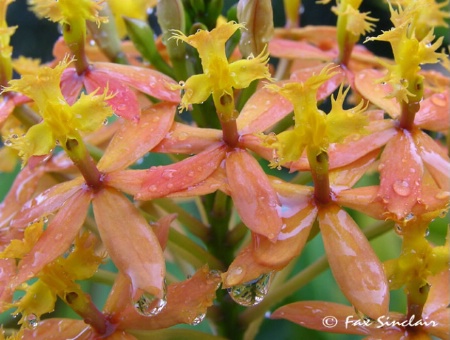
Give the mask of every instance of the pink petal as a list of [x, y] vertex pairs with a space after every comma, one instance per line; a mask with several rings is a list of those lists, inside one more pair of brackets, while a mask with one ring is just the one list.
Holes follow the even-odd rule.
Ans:
[[386, 98], [392, 91], [392, 90], [389, 84], [381, 84], [380, 79], [385, 75], [381, 72], [373, 69], [366, 69], [356, 74], [354, 79], [356, 88], [363, 97], [388, 113], [393, 118], [397, 118], [400, 114], [400, 106], [395, 98]]
[[17, 214], [15, 219], [11, 221], [11, 227], [17, 228], [24, 227], [29, 223], [41, 218], [41, 217], [49, 215], [63, 205], [65, 201], [71, 197], [76, 192], [80, 189], [80, 185], [84, 182], [83, 178], [79, 177], [76, 179], [56, 185], [38, 195], [24, 204], [19, 214]]
[[332, 169], [329, 173], [330, 182], [332, 186], [333, 192], [337, 193], [336, 192], [341, 190], [344, 188], [350, 188], [366, 173], [369, 168], [375, 161], [379, 153], [379, 150], [374, 150], [356, 161], [345, 166], [338, 168]]
[[134, 196], [138, 194], [141, 189], [143, 181], [146, 179], [147, 174], [147, 170], [121, 170], [105, 174], [103, 182], [105, 185], [116, 188], [120, 191]]
[[120, 329], [160, 329], [165, 328], [182, 323], [191, 324], [195, 318], [206, 313], [208, 307], [212, 305], [216, 295], [216, 291], [221, 280], [220, 275], [209, 270], [206, 265], [197, 271], [190, 279], [169, 285], [167, 292], [167, 305], [160, 313], [150, 318], [138, 314], [130, 304], [123, 313], [119, 325]]
[[243, 134], [249, 134], [257, 132], [262, 132], [274, 125], [280, 120], [294, 110], [292, 105], [289, 101], [279, 94], [269, 90], [263, 87], [257, 90], [247, 102], [238, 117], [236, 122], [240, 133]]
[[217, 144], [212, 148], [192, 157], [187, 158], [182, 161], [166, 166], [153, 167], [147, 170], [143, 179], [141, 191], [136, 194], [135, 198], [141, 200], [149, 200], [155, 198], [167, 196], [169, 194], [183, 190], [204, 180], [219, 166], [225, 156], [225, 146], [221, 144]]
[[280, 200], [282, 204], [280, 209], [284, 224], [277, 238], [277, 243], [270, 242], [266, 237], [255, 234], [253, 238], [253, 256], [255, 260], [259, 264], [269, 267], [275, 270], [279, 270], [285, 267], [291, 260], [299, 255], [303, 249], [317, 215], [317, 208], [311, 202], [305, 202], [304, 206], [300, 206], [300, 211], [292, 215], [292, 212], [289, 206], [283, 206], [283, 200]]
[[76, 71], [76, 69], [71, 67], [64, 70], [63, 74], [62, 74], [60, 83], [61, 91], [64, 97], [69, 105], [73, 105], [78, 99], [80, 95], [83, 85], [84, 76], [79, 76]]
[[13, 111], [15, 107], [15, 104], [11, 96], [6, 96], [8, 95], [4, 94], [1, 99], [0, 104], [0, 124], [2, 124], [9, 116]]
[[176, 103], [180, 103], [180, 94], [179, 90], [174, 90], [170, 88], [170, 85], [178, 84], [173, 79], [155, 70], [141, 67], [132, 66], [109, 63], [102, 63], [98, 62], [94, 67], [97, 72], [107, 78], [111, 78], [123, 83], [151, 96], [161, 100]]
[[16, 259], [0, 259], [0, 314], [10, 308], [6, 303], [11, 303], [12, 301], [14, 289], [13, 290], [10, 284], [12, 279], [16, 273]]
[[416, 114], [414, 123], [421, 128], [434, 131], [440, 131], [445, 133], [449, 129], [450, 125], [449, 114], [450, 109], [449, 104], [449, 92], [444, 93], [438, 93], [434, 94], [430, 97], [423, 100], [420, 104], [420, 110]]
[[418, 150], [418, 152], [426, 167], [439, 187], [444, 190], [449, 191], [450, 189], [449, 175], [450, 171], [450, 160], [446, 152], [437, 144], [438, 143], [425, 133], [420, 131], [418, 131], [413, 134], [413, 138]]
[[204, 128], [199, 128], [175, 122], [170, 130], [162, 141], [152, 150], [155, 152], [169, 153], [192, 154], [192, 153], [197, 154], [207, 149], [212, 144], [221, 141], [222, 137], [222, 133], [220, 130]]
[[163, 250], [166, 248], [167, 243], [169, 234], [170, 224], [177, 218], [177, 214], [170, 214], [162, 217], [162, 218], [155, 222], [151, 223], [151, 225], [160, 245]]
[[149, 108], [143, 111], [139, 122], [130, 121], [126, 121], [112, 139], [98, 165], [100, 171], [110, 172], [128, 167], [159, 143], [167, 133], [172, 125], [176, 109], [176, 105], [168, 103], [160, 103]]
[[296, 59], [307, 59], [327, 61], [332, 61], [333, 56], [328, 53], [323, 51], [307, 42], [301, 41], [297, 41], [275, 38], [270, 41], [269, 46], [269, 52], [271, 56], [279, 58]]
[[85, 191], [81, 189], [68, 199], [51, 221], [46, 229], [28, 254], [20, 262], [16, 281], [16, 285], [21, 283], [37, 274], [44, 266], [51, 262], [64, 253], [68, 249], [78, 233], [85, 219], [89, 206], [91, 198], [91, 191]]
[[106, 188], [96, 193], [93, 199], [93, 205], [94, 213], [103, 244], [105, 245], [109, 255], [118, 269], [129, 277], [132, 283], [133, 291], [133, 296], [139, 288], [160, 298], [163, 296], [163, 289], [165, 273], [165, 264], [163, 254], [157, 238], [150, 228], [148, 223], [133, 204], [124, 196], [114, 189]]
[[382, 154], [379, 167], [380, 177], [380, 189], [378, 195], [386, 207], [386, 212], [394, 214], [394, 218], [400, 220], [410, 213], [413, 207], [421, 196], [421, 189], [422, 179], [424, 171], [423, 164], [413, 139], [410, 133], [404, 130], [399, 130], [398, 134], [389, 141]]
[[25, 329], [23, 339], [31, 339], [62, 340], [73, 339], [80, 340], [94, 340], [98, 335], [82, 320], [58, 318], [52, 318], [41, 321], [35, 329]]
[[318, 218], [324, 245], [332, 272], [342, 292], [352, 304], [356, 308], [363, 313], [374, 319], [387, 314], [389, 307], [389, 291], [386, 277], [381, 263], [372, 249], [370, 244], [358, 226], [348, 214], [337, 205], [329, 205], [319, 209]]
[[239, 144], [241, 148], [248, 149], [254, 152], [265, 159], [270, 161], [273, 160], [274, 153], [274, 149], [263, 145], [264, 140], [260, 136], [251, 134], [247, 134], [241, 136], [239, 140]]
[[140, 106], [136, 94], [128, 86], [112, 75], [101, 72], [96, 68], [95, 68], [85, 73], [84, 79], [84, 84], [87, 92], [90, 93], [97, 91], [96, 94], [102, 94], [107, 89], [109, 94], [115, 94], [112, 98], [107, 100], [108, 103], [117, 115], [129, 120], [138, 121], [140, 116]]
[[226, 172], [234, 204], [243, 222], [254, 232], [262, 235], [275, 242], [283, 223], [278, 213], [278, 209], [280, 204], [276, 192], [272, 187], [265, 173], [257, 162], [248, 152], [241, 149], [236, 149], [227, 154], [226, 165]]
[[15, 179], [11, 188], [3, 201], [0, 205], [0, 227], [6, 226], [11, 219], [15, 216], [25, 203], [33, 195], [40, 180], [44, 173], [42, 168], [32, 170], [28, 167], [24, 167], [19, 173]]
[[336, 200], [339, 205], [345, 207], [351, 208], [361, 212], [367, 215], [376, 219], [383, 220], [385, 219], [385, 209], [384, 205], [380, 200], [376, 200], [377, 195], [379, 190], [379, 186], [369, 186], [365, 187], [354, 188], [349, 190], [343, 190], [336, 193]]
[[348, 334], [359, 334], [361, 335], [370, 333], [370, 329], [362, 325], [363, 321], [358, 318], [355, 314], [354, 308], [336, 303], [317, 301], [302, 301], [286, 305], [279, 308], [271, 314], [271, 319], [286, 319], [307, 328], [328, 332]]

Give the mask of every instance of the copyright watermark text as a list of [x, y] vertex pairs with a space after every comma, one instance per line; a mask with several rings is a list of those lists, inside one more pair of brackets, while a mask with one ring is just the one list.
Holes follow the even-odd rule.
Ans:
[[[409, 327], [428, 326], [435, 327], [439, 324], [435, 321], [427, 321], [420, 319], [416, 319], [414, 315], [408, 319], [402, 320], [397, 320], [393, 319], [388, 316], [382, 316], [376, 319], [361, 319], [357, 317], [351, 315], [346, 317], [345, 321], [343, 320], [346, 329], [353, 327], [363, 326], [364, 327], [369, 327], [369, 326], [377, 328], [392, 327]], [[332, 316], [325, 316], [322, 320], [323, 326], [327, 328], [333, 328], [338, 325], [339, 321], [336, 317]]]

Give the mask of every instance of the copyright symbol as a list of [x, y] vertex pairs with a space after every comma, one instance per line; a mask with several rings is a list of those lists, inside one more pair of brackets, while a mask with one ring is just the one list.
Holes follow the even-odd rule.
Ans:
[[322, 323], [326, 328], [331, 328], [335, 327], [338, 323], [338, 321], [336, 317], [332, 316], [327, 316], [323, 318]]

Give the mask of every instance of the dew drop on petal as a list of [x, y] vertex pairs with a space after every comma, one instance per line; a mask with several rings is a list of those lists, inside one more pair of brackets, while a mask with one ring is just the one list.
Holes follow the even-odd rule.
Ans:
[[228, 288], [228, 292], [231, 298], [237, 303], [243, 306], [247, 306], [247, 307], [256, 305], [263, 301], [264, 298], [268, 292], [271, 277], [271, 273], [266, 273], [253, 280], [245, 283]]
[[4, 145], [7, 146], [12, 146], [12, 144], [11, 140], [7, 139], [4, 141]]
[[203, 313], [198, 315], [192, 320], [191, 325], [197, 325], [203, 321], [206, 315], [207, 314]]
[[396, 224], [394, 229], [397, 234], [399, 235], [403, 235], [403, 230], [401, 226], [397, 224]]
[[102, 123], [102, 125], [107, 125], [108, 124], [108, 120], [109, 119], [105, 118]]
[[411, 190], [407, 181], [403, 180], [398, 180], [394, 182], [393, 186], [393, 190], [400, 196], [408, 196], [411, 192]]
[[142, 315], [149, 317], [154, 316], [160, 313], [165, 307], [167, 303], [166, 294], [166, 288], [164, 285], [163, 297], [159, 298], [149, 293], [144, 293], [140, 296], [138, 300], [134, 302], [134, 306], [137, 312]]
[[429, 236], [430, 232], [429, 228], [428, 227], [425, 231], [424, 237], [425, 235], [425, 237]]
[[25, 325], [27, 328], [34, 329], [38, 326], [40, 320], [39, 319], [35, 314], [31, 313], [25, 316]]

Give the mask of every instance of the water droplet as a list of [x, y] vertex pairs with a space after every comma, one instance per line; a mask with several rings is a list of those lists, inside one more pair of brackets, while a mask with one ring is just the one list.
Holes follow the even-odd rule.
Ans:
[[158, 188], [154, 185], [151, 185], [149, 188], [150, 191], [155, 192], [157, 189]]
[[187, 139], [188, 138], [188, 134], [184, 132], [182, 132], [178, 134], [178, 140], [182, 141]]
[[425, 237], [429, 236], [430, 232], [429, 228], [427, 228], [425, 232]]
[[109, 119], [105, 118], [102, 123], [102, 125], [107, 125], [108, 124], [108, 120]]
[[91, 46], [95, 46], [96, 44], [95, 40], [91, 39], [89, 42], [90, 47]]
[[17, 139], [19, 136], [16, 134], [12, 134], [11, 137], [13, 139]]
[[42, 221], [45, 225], [46, 222], [47, 224], [49, 220], [47, 216], [44, 216], [42, 219]]
[[271, 273], [267, 273], [262, 275], [254, 280], [238, 285], [232, 287], [227, 290], [231, 298], [237, 303], [243, 306], [253, 306], [258, 304], [263, 300], [267, 293], [270, 285]]
[[410, 194], [411, 190], [407, 181], [403, 180], [398, 180], [394, 182], [393, 186], [393, 190], [400, 196], [407, 196]]
[[450, 192], [444, 191], [442, 191], [438, 193], [435, 196], [435, 198], [440, 200], [447, 199], [450, 197]]
[[35, 329], [38, 325], [40, 320], [39, 319], [35, 314], [31, 313], [26, 316], [25, 317], [25, 326], [28, 328]]
[[142, 315], [149, 317], [154, 316], [158, 314], [163, 310], [167, 303], [166, 294], [166, 284], [164, 284], [163, 291], [163, 297], [159, 298], [149, 293], [145, 293], [140, 296], [138, 300], [134, 302], [134, 306], [137, 312]]
[[409, 222], [414, 219], [415, 219], [415, 215], [413, 213], [409, 213], [406, 217], [405, 215], [404, 222]]
[[12, 146], [12, 144], [11, 140], [7, 139], [4, 141], [4, 145], [7, 146]]
[[197, 325], [203, 321], [206, 315], [207, 314], [203, 313], [198, 315], [192, 320], [191, 325]]

